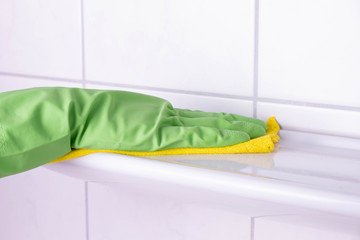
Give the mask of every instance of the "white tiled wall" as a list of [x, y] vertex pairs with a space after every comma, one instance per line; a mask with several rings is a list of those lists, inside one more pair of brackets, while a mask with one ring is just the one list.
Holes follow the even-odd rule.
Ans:
[[97, 81], [176, 89], [247, 96], [251, 96], [253, 92], [252, 80], [253, 76], [254, 22], [254, 2], [250, 0], [211, 0], [207, 1], [199, 0], [190, 0], [176, 1], [160, 0], [144, 1], [140, 0], [126, 1], [106, 1], [88, 0], [84, 2], [85, 49], [86, 79]]
[[305, 131], [359, 138], [360, 104], [360, 44], [360, 4], [358, 0], [306, 1], [295, 0], [291, 1], [280, 0], [266, 1], [250, 0], [172, 1], [166, 0], [144, 1], [112, 1], [84, 0], [55, 2], [42, 0], [32, 1], [15, 1], [5, 0], [0, 3], [0, 87], [2, 91], [31, 86], [48, 85], [53, 81], [60, 81], [55, 84], [75, 85], [80, 87], [95, 88], [125, 89], [161, 96], [171, 101], [175, 107], [214, 111], [232, 112], [265, 119], [274, 114], [283, 129]]
[[[0, 2], [0, 92], [36, 86], [59, 86], [130, 90], [155, 95], [170, 100], [175, 107], [221, 112], [229, 112], [258, 117], [265, 120], [270, 116], [275, 115], [283, 129], [312, 132], [360, 138], [360, 44], [360, 2], [356, 0], [304, 0], [242, 0], [178, 1], [162, 0], [146, 1], [136, 0], [106, 1], [94, 0], [56, 1], [4, 0]], [[96, 213], [104, 209], [95, 202], [102, 202], [110, 215], [123, 210], [124, 206], [117, 206], [117, 200], [122, 197], [118, 191], [107, 191], [111, 186], [89, 183], [89, 217], [89, 223], [86, 220], [84, 183], [39, 170], [23, 175], [17, 175], [5, 180], [0, 180], [1, 239], [87, 239], [110, 239], [117, 234], [117, 225], [108, 219], [95, 219]], [[267, 222], [273, 219], [243, 217], [221, 209], [216, 210], [197, 205], [188, 205], [184, 210], [193, 221], [206, 224], [211, 229], [213, 238], [227, 232], [235, 239], [266, 239], [278, 229], [274, 239], [296, 239], [305, 230], [312, 234], [308, 239], [349, 239], [358, 234], [353, 228], [347, 236], [340, 227], [334, 230], [335, 234], [295, 224], [290, 226], [281, 221]], [[151, 203], [165, 218], [168, 210], [175, 215], [177, 210], [168, 205], [159, 205], [155, 196]], [[203, 233], [190, 226], [184, 239], [201, 239]], [[43, 198], [36, 192], [55, 191], [51, 195], [34, 204], [34, 198]], [[234, 221], [247, 228], [246, 232], [232, 232]], [[58, 207], [73, 212], [72, 221], [55, 208]], [[216, 219], [223, 217], [232, 221], [223, 223], [223, 228], [216, 228]], [[174, 222], [172, 230], [164, 233], [176, 236], [177, 226]], [[153, 234], [151, 227], [142, 220], [148, 234]], [[131, 207], [132, 196], [128, 195], [124, 200]], [[50, 210], [34, 214], [45, 205]], [[12, 189], [22, 189], [21, 194], [16, 196]], [[36, 227], [46, 229], [39, 236]], [[20, 223], [24, 232], [15, 232]], [[56, 215], [57, 221], [48, 223]], [[155, 236], [163, 236], [161, 232], [155, 232]], [[108, 200], [100, 199], [101, 193]], [[127, 229], [129, 236], [134, 229]], [[160, 220], [155, 217], [147, 220]], [[284, 233], [283, 228], [291, 229]], [[146, 199], [138, 204], [145, 204]]]
[[45, 76], [77, 79], [81, 78], [82, 69], [81, 54], [81, 16], [80, 1], [65, 0], [61, 1], [31, 0], [25, 0], [17, 1], [5, 0], [0, 2], [0, 72], [20, 73], [24, 74]]
[[129, 91], [135, 91], [140, 93], [147, 94], [155, 96], [166, 99], [178, 108], [183, 108], [195, 110], [200, 109], [204, 111], [215, 112], [230, 112], [243, 115], [252, 116], [253, 112], [253, 103], [249, 100], [237, 99], [215, 96], [206, 96], [202, 95], [188, 94], [172, 92], [168, 92], [152, 90], [144, 89], [137, 89], [126, 87], [105, 86], [97, 84], [86, 84], [86, 88], [95, 89], [107, 89]]
[[85, 236], [86, 228], [84, 197], [84, 183], [76, 179], [69, 178], [42, 168], [39, 168], [19, 174], [0, 179], [0, 239], [9, 240], [38, 240], [42, 239], [47, 240], [61, 240], [65, 239], [78, 240], [86, 240]]
[[64, 87], [81, 88], [83, 83], [79, 82], [62, 81], [54, 80], [44, 79], [37, 77], [26, 77], [12, 76], [0, 74], [0, 92], [10, 91], [28, 88], [39, 87]]
[[360, 2], [356, 0], [294, 0], [290, 1], [282, 0], [273, 0], [271, 1], [260, 1], [259, 23], [259, 97], [293, 100], [336, 105], [360, 107], [360, 44]]
[[[40, 85], [53, 81], [60, 81], [67, 85], [75, 83], [78, 87], [124, 89], [157, 95], [170, 100], [175, 107], [214, 111], [230, 112], [267, 119], [270, 115], [275, 115], [283, 129], [313, 132], [359, 138], [360, 132], [357, 124], [360, 120], [360, 44], [360, 3], [356, 0], [287, 1], [283, 0], [264, 1], [252, 0], [170, 1], [166, 0], [144, 1], [108, 1], [86, 0], [51, 2], [42, 0], [32, 1], [15, 1], [5, 0], [0, 3], [0, 77], [0, 87], [1, 91]], [[12, 77], [26, 81], [11, 81]]]
[[359, 239], [360, 230], [358, 221], [350, 221], [348, 219], [345, 223], [342, 219], [331, 219], [331, 222], [326, 216], [316, 215], [310, 217], [302, 215], [284, 215], [282, 216], [271, 216], [255, 218], [254, 222], [256, 229], [254, 233], [253, 240], [277, 240], [281, 239], [304, 240], [333, 239], [354, 240]]
[[278, 118], [283, 129], [292, 129], [300, 131], [308, 131], [316, 133], [321, 133], [325, 132], [334, 135], [360, 138], [360, 125], [358, 124], [360, 120], [360, 112], [356, 111], [341, 109], [322, 108], [318, 107], [293, 105], [281, 104], [274, 103], [258, 102], [258, 116], [261, 118], [265, 118], [272, 114]]
[[151, 239], [172, 239], [176, 240], [185, 239], [191, 240], [204, 239], [214, 240], [225, 239], [229, 240], [250, 239], [250, 229], [251, 221], [250, 217], [238, 212], [233, 209], [227, 209], [218, 205], [211, 205], [205, 197], [202, 202], [193, 201], [200, 192], [185, 190], [186, 195], [181, 195], [176, 191], [185, 191], [181, 187], [171, 184], [155, 185], [139, 182], [135, 185], [130, 182], [124, 182], [122, 183], [90, 183], [89, 186], [89, 223], [90, 235], [95, 239], [130, 239], [134, 240]]

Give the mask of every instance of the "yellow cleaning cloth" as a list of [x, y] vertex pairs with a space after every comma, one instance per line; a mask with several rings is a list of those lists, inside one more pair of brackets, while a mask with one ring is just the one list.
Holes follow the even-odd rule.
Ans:
[[149, 152], [126, 151], [114, 150], [106, 150], [84, 149], [74, 149], [69, 153], [57, 159], [50, 162], [51, 163], [59, 162], [75, 158], [94, 153], [103, 152], [114, 153], [126, 155], [139, 156], [169, 155], [197, 154], [223, 154], [246, 153], [266, 153], [271, 152], [274, 148], [274, 143], [280, 139], [277, 133], [279, 132], [280, 128], [276, 121], [275, 117], [270, 117], [267, 122], [268, 129], [265, 136], [253, 139], [249, 141], [229, 146], [222, 147], [204, 148], [182, 148], [161, 150]]

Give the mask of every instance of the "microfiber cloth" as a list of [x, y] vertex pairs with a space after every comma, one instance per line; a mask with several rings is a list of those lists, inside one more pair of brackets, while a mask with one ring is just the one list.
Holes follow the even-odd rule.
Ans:
[[182, 148], [161, 150], [149, 152], [129, 151], [106, 150], [84, 149], [74, 149], [69, 153], [49, 163], [54, 163], [64, 161], [75, 158], [94, 153], [103, 152], [113, 153], [126, 155], [137, 156], [144, 156], [167, 155], [172, 155], [195, 154], [226, 154], [249, 153], [267, 153], [271, 152], [274, 148], [274, 143], [278, 142], [279, 138], [278, 133], [280, 129], [279, 125], [276, 121], [275, 117], [270, 117], [267, 122], [267, 126], [268, 128], [265, 136], [259, 137], [246, 142], [236, 144], [229, 146], [222, 147], [202, 148]]

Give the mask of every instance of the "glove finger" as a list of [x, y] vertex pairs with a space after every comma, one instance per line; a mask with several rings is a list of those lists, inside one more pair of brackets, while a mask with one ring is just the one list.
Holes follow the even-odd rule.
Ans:
[[191, 127], [183, 126], [167, 126], [160, 129], [160, 138], [158, 142], [160, 149], [183, 148], [188, 147], [194, 148], [211, 147], [220, 147], [232, 145], [250, 140], [249, 134], [241, 131], [227, 130], [208, 127], [190, 126]]
[[267, 129], [267, 127], [266, 123], [261, 120], [230, 113], [225, 113], [207, 112], [196, 110], [195, 111], [186, 109], [181, 109], [175, 108], [174, 110], [176, 114], [177, 115], [182, 117], [191, 118], [219, 118], [224, 119], [228, 121], [245, 121], [254, 123], [260, 125], [264, 128]]
[[194, 127], [198, 126], [214, 128], [222, 130], [230, 130], [241, 131], [245, 132], [249, 135], [251, 139], [259, 137], [266, 135], [266, 129], [261, 125], [252, 122], [244, 121], [229, 121], [223, 118], [218, 118], [212, 117], [214, 118], [207, 117], [197, 118], [175, 117], [173, 117], [173, 124], [176, 126], [181, 126]]

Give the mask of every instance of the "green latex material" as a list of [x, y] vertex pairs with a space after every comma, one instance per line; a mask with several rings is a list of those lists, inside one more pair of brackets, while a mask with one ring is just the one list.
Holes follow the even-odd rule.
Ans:
[[36, 88], [0, 93], [0, 177], [6, 176], [25, 171], [47, 163], [70, 152], [72, 148], [100, 149], [134, 151], [150, 151], [188, 147], [221, 147], [243, 142], [265, 135], [267, 126], [263, 121], [233, 114], [219, 113], [212, 113], [173, 108], [169, 102], [160, 98], [131, 92], [57, 87], [58, 88]]

